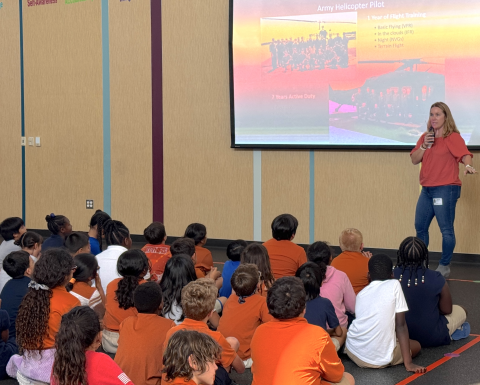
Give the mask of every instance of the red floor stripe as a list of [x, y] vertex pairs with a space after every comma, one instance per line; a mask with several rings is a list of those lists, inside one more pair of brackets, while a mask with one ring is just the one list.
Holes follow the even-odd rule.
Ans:
[[467, 282], [476, 283], [480, 283], [480, 281], [476, 280], [469, 280], [453, 279], [447, 279], [447, 281], [454, 281]]
[[[425, 373], [419, 374], [415, 374], [396, 384], [397, 385], [404, 385], [409, 383], [413, 381], [419, 377], [424, 375], [425, 374], [441, 365], [451, 359], [453, 357], [444, 357], [439, 360], [435, 362], [427, 367], [427, 372]], [[480, 336], [475, 335], [471, 334], [472, 336], [476, 336], [478, 337], [451, 353], [458, 354], [459, 354], [463, 352], [476, 344], [480, 342]]]
[[226, 264], [223, 262], [212, 262], [215, 264]]

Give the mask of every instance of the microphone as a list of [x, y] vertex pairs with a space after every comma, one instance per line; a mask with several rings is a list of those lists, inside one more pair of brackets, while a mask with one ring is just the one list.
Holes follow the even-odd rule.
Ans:
[[[434, 132], [434, 130], [433, 126], [431, 126], [428, 131], [428, 134], [426, 135], [429, 135]], [[427, 149], [428, 149], [432, 147], [433, 143], [429, 145], [428, 144]]]

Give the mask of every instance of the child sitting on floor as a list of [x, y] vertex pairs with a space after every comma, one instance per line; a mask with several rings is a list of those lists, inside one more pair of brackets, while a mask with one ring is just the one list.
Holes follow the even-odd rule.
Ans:
[[103, 353], [97, 353], [96, 350], [101, 346], [102, 334], [100, 323], [97, 315], [90, 307], [80, 306], [70, 310], [67, 314], [63, 315], [55, 343], [56, 350], [50, 384], [55, 385], [90, 384], [115, 385], [134, 385], [118, 365], [107, 355]]
[[43, 242], [43, 237], [37, 233], [32, 231], [28, 231], [22, 235], [20, 239], [16, 242], [20, 246], [22, 250], [28, 252], [34, 263], [40, 258], [41, 250]]
[[182, 330], [177, 332], [170, 338], [164, 354], [164, 363], [165, 383], [169, 384], [194, 385], [213, 385], [215, 381], [215, 377], [217, 368], [216, 361], [219, 361], [221, 356], [221, 348], [213, 338], [206, 334], [191, 330]]
[[330, 300], [319, 295], [320, 289], [325, 271], [321, 269], [318, 265], [312, 262], [307, 262], [296, 271], [296, 276], [302, 280], [306, 294], [306, 308], [305, 317], [309, 324], [320, 326], [329, 333], [337, 351], [338, 351], [345, 341], [347, 330], [341, 328], [333, 306]]
[[397, 265], [394, 270], [394, 277], [400, 281], [409, 310], [405, 316], [410, 337], [418, 341], [422, 347], [433, 347], [450, 344], [451, 340], [469, 337], [469, 326], [466, 322], [466, 310], [457, 305], [452, 305], [452, 299], [448, 285], [441, 273], [428, 268], [429, 259], [427, 247], [421, 239], [414, 237], [408, 237], [401, 244], [397, 254]]
[[20, 384], [37, 381], [49, 383], [55, 354], [55, 338], [60, 326], [62, 316], [73, 308], [80, 305], [79, 300], [67, 292], [65, 286], [72, 277], [75, 266], [72, 258], [67, 251], [53, 247], [45, 252], [35, 265], [28, 291], [20, 306], [16, 322], [17, 343], [20, 355], [14, 355], [10, 360], [7, 366], [7, 372], [11, 377], [19, 379]]
[[104, 350], [109, 353], [116, 353], [118, 347], [118, 343], [120, 324], [128, 317], [137, 315], [138, 313], [134, 306], [134, 301], [133, 297], [134, 291], [138, 286], [146, 282], [143, 278], [149, 270], [149, 261], [144, 252], [138, 249], [135, 249], [124, 252], [120, 256], [117, 263], [117, 271], [124, 278], [118, 278], [114, 280], [107, 286], [106, 299], [106, 310], [104, 320], [104, 330], [102, 338], [102, 345]]
[[68, 218], [62, 215], [56, 215], [53, 213], [46, 216], [45, 221], [46, 219], [48, 229], [52, 235], [44, 241], [42, 246], [43, 252], [51, 248], [62, 248], [64, 245], [64, 241], [67, 236], [72, 232], [72, 226]]
[[260, 272], [260, 279], [262, 283], [258, 293], [266, 298], [268, 290], [273, 284], [275, 280], [271, 270], [270, 261], [267, 249], [263, 245], [256, 243], [252, 243], [243, 250], [241, 257], [241, 264], [246, 264], [248, 263], [255, 264], [258, 268]]
[[118, 349], [115, 358], [115, 362], [122, 368], [132, 381], [136, 384], [157, 385], [161, 379], [161, 371], [163, 367], [162, 356], [163, 358], [163, 346], [167, 331], [176, 325], [174, 322], [159, 316], [162, 309], [162, 291], [159, 285], [155, 282], [148, 282], [136, 287], [134, 294], [134, 301], [138, 314], [134, 316], [126, 318], [120, 326], [120, 336], [118, 342]]
[[82, 232], [73, 232], [65, 238], [64, 245], [66, 249], [67, 249], [72, 257], [74, 257], [79, 254], [90, 253], [91, 250], [90, 245], [89, 238], [87, 234]]
[[89, 225], [89, 231], [88, 233], [91, 251], [92, 255], [97, 255], [103, 251], [103, 246], [104, 230], [103, 228], [104, 224], [107, 220], [111, 220], [111, 217], [106, 213], [101, 210], [96, 210], [95, 214], [91, 218]]
[[227, 247], [226, 253], [229, 260], [225, 262], [222, 272], [222, 280], [223, 280], [221, 289], [219, 291], [219, 296], [228, 298], [232, 293], [232, 288], [230, 282], [232, 276], [234, 272], [240, 264], [240, 260], [243, 250], [247, 247], [247, 243], [242, 240], [237, 240], [230, 243]]
[[142, 249], [145, 253], [151, 262], [152, 268], [157, 263], [163, 259], [166, 258], [170, 251], [170, 246], [165, 244], [167, 237], [164, 225], [160, 222], [154, 222], [144, 229], [144, 236], [147, 242], [148, 242]]
[[408, 309], [400, 283], [393, 278], [392, 268], [393, 264], [388, 255], [381, 254], [370, 257], [368, 264], [370, 284], [359, 293], [356, 299], [356, 318], [352, 323], [348, 331], [345, 351], [352, 361], [360, 367], [373, 368], [382, 368], [403, 363], [408, 372], [424, 373], [426, 369], [412, 363], [412, 358], [420, 352], [421, 346], [417, 341], [409, 340], [409, 334], [405, 319], [405, 313]]
[[220, 332], [210, 330], [207, 324], [208, 320], [213, 316], [218, 291], [212, 280], [206, 278], [202, 278], [186, 285], [182, 290], [181, 300], [183, 311], [186, 317], [182, 324], [170, 329], [167, 333], [165, 345], [166, 346], [171, 336], [176, 332], [183, 329], [190, 330], [195, 330], [210, 335], [222, 348], [220, 363], [216, 376], [220, 383], [225, 383], [221, 379], [229, 380], [227, 373], [232, 366], [238, 373], [243, 373], [245, 369], [244, 363], [236, 352], [239, 347], [239, 343], [237, 339], [232, 337], [225, 338]]
[[180, 254], [181, 255], [176, 255], [168, 260], [160, 285], [163, 296], [163, 308], [162, 312], [164, 317], [173, 321], [178, 325], [182, 323], [184, 319], [183, 310], [181, 304], [181, 294], [182, 290], [188, 283], [196, 280], [194, 265], [189, 256]]
[[28, 286], [31, 280], [31, 275], [33, 271], [34, 264], [32, 259], [26, 251], [16, 251], [7, 255], [3, 262], [3, 270], [12, 278], [6, 284], [0, 295], [1, 305], [2, 309], [6, 310], [10, 317], [9, 338], [16, 342], [16, 331], [15, 324], [20, 305], [28, 290]]
[[186, 228], [185, 232], [184, 237], [193, 239], [195, 243], [195, 249], [197, 260], [195, 265], [196, 269], [200, 269], [202, 275], [197, 277], [200, 278], [205, 277], [209, 271], [213, 268], [213, 260], [212, 255], [210, 251], [204, 247], [207, 241], [207, 233], [206, 228], [203, 224], [197, 223], [192, 223]]
[[234, 292], [229, 298], [225, 304], [222, 316], [219, 324], [218, 331], [224, 335], [235, 337], [239, 342], [240, 346], [237, 352], [238, 356], [243, 360], [246, 368], [250, 368], [252, 364], [250, 349], [250, 343], [257, 327], [263, 323], [273, 320], [273, 317], [269, 314], [266, 301], [266, 298], [256, 293], [261, 284], [259, 271], [256, 265], [252, 264], [241, 264], [232, 275], [231, 282]]
[[[92, 254], [79, 254], [74, 257], [74, 262], [77, 267], [70, 282], [66, 286], [67, 291], [68, 291], [79, 300], [82, 306], [88, 306], [95, 310], [100, 319], [103, 319], [105, 312], [105, 307], [106, 299], [98, 272], [98, 263], [96, 257]], [[92, 286], [93, 280], [95, 280], [95, 286]]]
[[273, 274], [276, 279], [286, 276], [294, 276], [298, 268], [307, 261], [305, 250], [300, 246], [292, 242], [295, 237], [298, 225], [298, 221], [292, 214], [283, 214], [278, 216], [273, 220], [271, 225], [272, 233], [272, 238], [263, 244], [268, 251]]
[[329, 299], [334, 307], [341, 327], [344, 328], [345, 334], [348, 324], [348, 318], [345, 312], [349, 312], [352, 316], [355, 311], [355, 304], [356, 296], [352, 286], [346, 274], [342, 271], [338, 270], [330, 265], [333, 258], [330, 246], [324, 242], [318, 242], [312, 243], [307, 250], [307, 257], [310, 261], [315, 263], [325, 270], [326, 266], [326, 272], [320, 288], [320, 295], [324, 298]]
[[344, 372], [344, 367], [335, 350], [335, 346], [327, 332], [316, 325], [310, 325], [304, 317], [305, 312], [306, 294], [301, 280], [295, 277], [284, 277], [276, 281], [268, 292], [267, 305], [270, 313], [275, 319], [258, 327], [251, 342], [251, 352], [253, 363], [252, 369], [253, 379], [252, 385], [268, 385], [287, 384], [304, 385], [338, 383], [344, 385], [354, 385], [354, 378], [349, 374]]
[[[15, 217], [10, 217], [12, 218], [7, 218], [0, 223], [0, 234], [4, 240], [0, 245], [0, 267], [3, 262], [4, 258], [10, 253], [14, 251], [18, 251], [21, 249], [17, 243], [21, 237], [26, 231], [24, 222], [21, 218]], [[0, 269], [0, 293], [10, 278], [3, 269]]]

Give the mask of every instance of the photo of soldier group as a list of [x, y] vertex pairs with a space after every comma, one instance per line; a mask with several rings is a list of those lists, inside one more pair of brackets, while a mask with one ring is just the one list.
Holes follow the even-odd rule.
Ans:
[[377, 89], [366, 87], [364, 91], [360, 88], [351, 96], [352, 103], [356, 108], [359, 119], [383, 122], [422, 123], [424, 119], [424, 105], [430, 105], [435, 102], [433, 86], [423, 85], [417, 94], [414, 93], [411, 86], [403, 87], [392, 87], [385, 89]]
[[262, 18], [262, 69], [263, 74], [311, 71], [329, 69], [342, 69], [354, 64], [356, 59], [356, 13], [347, 13], [349, 14], [311, 15], [286, 17], [282, 18]]

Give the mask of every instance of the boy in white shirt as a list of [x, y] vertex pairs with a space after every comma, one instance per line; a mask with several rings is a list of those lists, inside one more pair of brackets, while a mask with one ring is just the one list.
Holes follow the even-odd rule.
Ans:
[[352, 361], [360, 367], [375, 368], [382, 368], [403, 363], [407, 371], [418, 373], [424, 373], [426, 369], [412, 363], [412, 358], [420, 352], [421, 346], [417, 341], [409, 340], [408, 329], [405, 320], [405, 313], [408, 309], [400, 283], [393, 278], [393, 264], [389, 257], [383, 254], [379, 254], [370, 258], [368, 263], [370, 284], [357, 294], [355, 310], [356, 318], [348, 330], [345, 351]]

